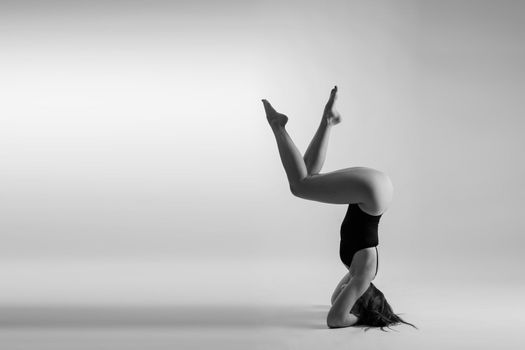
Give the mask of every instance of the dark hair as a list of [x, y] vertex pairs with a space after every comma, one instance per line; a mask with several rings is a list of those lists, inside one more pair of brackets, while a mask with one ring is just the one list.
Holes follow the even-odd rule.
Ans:
[[417, 327], [410, 323], [406, 322], [393, 312], [383, 293], [372, 284], [371, 282], [370, 285], [366, 292], [357, 300], [351, 310], [351, 313], [358, 317], [358, 321], [353, 325], [357, 326], [361, 325], [364, 326], [368, 326], [365, 331], [372, 327], [380, 327], [383, 332], [385, 327], [390, 328], [390, 326], [402, 323], [409, 325], [417, 329]]

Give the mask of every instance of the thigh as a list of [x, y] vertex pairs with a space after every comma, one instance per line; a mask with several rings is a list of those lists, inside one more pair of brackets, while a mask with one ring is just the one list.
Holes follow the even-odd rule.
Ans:
[[360, 205], [360, 208], [370, 215], [379, 215], [384, 213], [388, 208], [392, 200], [394, 191], [392, 182], [387, 174], [376, 169], [364, 167], [354, 167], [337, 170], [329, 173], [312, 175], [302, 180], [296, 195], [302, 198], [326, 203], [337, 204], [345, 204], [356, 203]]
[[360, 168], [348, 168], [332, 172], [312, 175], [307, 177], [300, 182], [297, 187], [297, 196], [305, 199], [334, 204], [365, 203], [370, 203], [373, 198], [372, 180], [367, 172], [363, 172]]

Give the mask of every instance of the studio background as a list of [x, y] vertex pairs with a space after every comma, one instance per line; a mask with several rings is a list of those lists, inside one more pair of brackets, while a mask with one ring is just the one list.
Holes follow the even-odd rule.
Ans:
[[[290, 118], [287, 129], [302, 153], [317, 129], [331, 87], [339, 86], [337, 106], [343, 121], [332, 130], [324, 172], [362, 165], [382, 170], [391, 176], [395, 189], [393, 204], [382, 217], [379, 234], [379, 274], [375, 282], [397, 310], [423, 329], [412, 338], [396, 338], [401, 344], [442, 346], [458, 339], [453, 334], [443, 338], [439, 331], [460, 325], [466, 345], [516, 344], [524, 284], [520, 268], [524, 263], [521, 212], [525, 195], [523, 160], [524, 109], [521, 98], [525, 81], [524, 5], [517, 1], [148, 1], [1, 1], [0, 6], [0, 160], [0, 277], [3, 281], [0, 302], [5, 308], [77, 305], [194, 305], [198, 311], [185, 313], [197, 328], [207, 305], [219, 305], [226, 310], [244, 305], [328, 305], [332, 291], [346, 271], [338, 257], [339, 229], [347, 207], [302, 200], [292, 197], [260, 99], [265, 98]], [[29, 323], [36, 318], [20, 316], [16, 308], [1, 321], [10, 326], [14, 318]], [[504, 317], [508, 328], [504, 331], [493, 329]], [[51, 312], [38, 326], [60, 318]], [[262, 346], [257, 337], [245, 336], [244, 341]], [[13, 343], [26, 338], [3, 334]], [[325, 332], [318, 342], [333, 338]]]

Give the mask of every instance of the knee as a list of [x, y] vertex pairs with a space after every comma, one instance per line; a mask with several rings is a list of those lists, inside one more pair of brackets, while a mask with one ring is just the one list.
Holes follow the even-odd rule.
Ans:
[[290, 188], [290, 192], [295, 196], [298, 196], [298, 189], [296, 184], [294, 183], [290, 183], [289, 188]]
[[300, 181], [291, 182], [289, 186], [292, 194], [297, 197], [301, 197], [304, 192], [304, 184], [299, 180]]

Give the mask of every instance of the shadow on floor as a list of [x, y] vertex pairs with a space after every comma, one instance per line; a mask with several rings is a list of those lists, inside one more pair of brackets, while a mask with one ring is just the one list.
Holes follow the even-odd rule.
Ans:
[[136, 327], [200, 329], [205, 328], [287, 328], [310, 329], [328, 329], [326, 325], [326, 315], [330, 306], [318, 305], [295, 305], [291, 306], [269, 305], [177, 305], [155, 306], [85, 306], [81, 305], [55, 306], [10, 306], [2, 305], [0, 309], [0, 328], [4, 329], [9, 328], [132, 328]]

